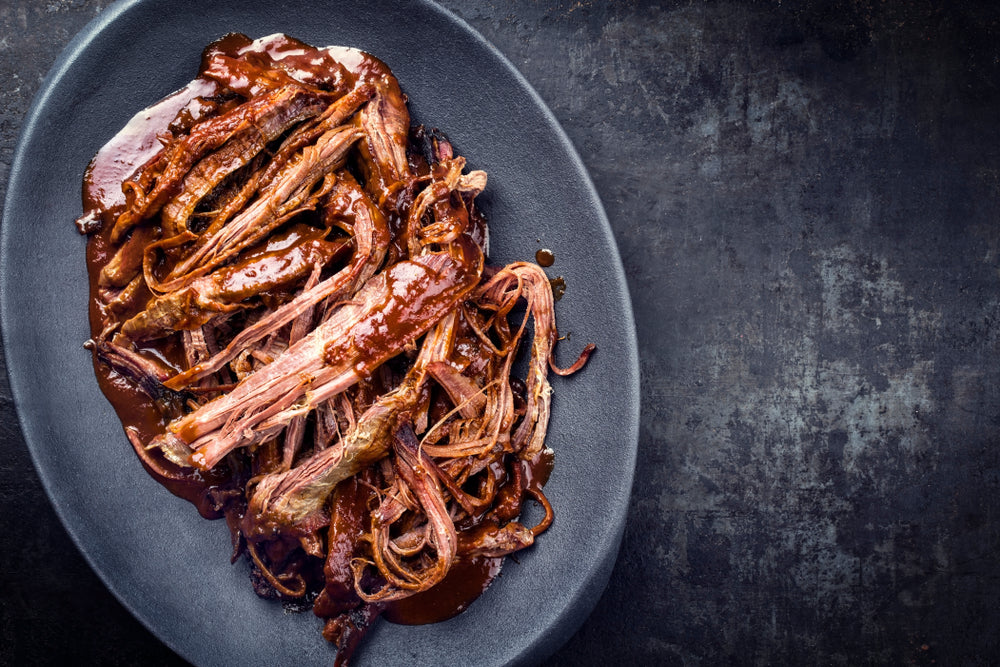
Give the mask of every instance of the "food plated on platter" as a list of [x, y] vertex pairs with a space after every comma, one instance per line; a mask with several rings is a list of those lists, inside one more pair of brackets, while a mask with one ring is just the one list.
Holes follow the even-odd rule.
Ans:
[[[281, 34], [256, 40], [232, 33], [205, 48], [198, 76], [182, 89], [135, 116], [94, 158], [86, 173], [80, 231], [88, 235], [91, 348], [99, 384], [121, 419], [128, 440], [150, 474], [209, 518], [224, 518], [232, 535], [232, 559], [246, 558], [257, 595], [312, 608], [344, 663], [377, 617], [415, 624], [444, 620], [465, 609], [499, 573], [503, 557], [530, 548], [553, 521], [554, 510], [542, 489], [554, 460], [546, 441], [551, 405], [550, 372], [568, 375], [582, 369], [594, 347], [584, 346], [575, 362], [563, 370], [552, 360], [557, 338], [553, 285], [540, 265], [523, 261], [493, 266], [489, 261], [489, 226], [475, 199], [487, 188], [487, 173], [469, 167], [442, 130], [411, 123], [404, 91], [386, 64], [361, 50], [339, 47], [316, 48]], [[532, 525], [521, 522], [524, 505], [535, 502], [545, 515]]]

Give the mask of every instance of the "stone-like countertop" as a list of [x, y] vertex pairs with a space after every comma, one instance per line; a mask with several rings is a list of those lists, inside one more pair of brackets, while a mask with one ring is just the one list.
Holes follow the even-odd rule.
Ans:
[[[641, 438], [637, 473], [622, 550], [607, 591], [578, 634], [546, 664], [985, 664], [1000, 658], [1000, 492], [1000, 145], [1000, 12], [993, 4], [839, 0], [808, 3], [467, 1], [442, 2], [496, 45], [536, 88], [575, 143], [602, 198], [620, 249], [635, 310], [642, 374]], [[0, 372], [0, 540], [0, 664], [183, 664], [110, 596], [80, 556], [45, 498], [20, 434], [5, 375]], [[48, 68], [73, 35], [109, 3], [104, 0], [0, 0], [0, 196], [5, 189], [20, 124]]]

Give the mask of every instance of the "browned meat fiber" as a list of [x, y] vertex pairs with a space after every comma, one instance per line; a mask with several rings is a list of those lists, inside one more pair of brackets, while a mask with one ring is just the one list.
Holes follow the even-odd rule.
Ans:
[[[367, 53], [344, 47], [315, 48], [281, 34], [256, 40], [234, 33], [206, 47], [197, 79], [137, 116], [97, 154], [86, 173], [80, 229], [89, 235], [91, 348], [100, 385], [120, 415], [129, 441], [147, 470], [173, 492], [192, 501], [206, 518], [225, 518], [233, 536], [233, 559], [248, 557], [257, 594], [311, 605], [336, 653], [336, 664], [344, 664], [378, 616], [405, 623], [434, 622], [460, 612], [488, 587], [506, 555], [531, 547], [553, 520], [553, 508], [541, 490], [554, 458], [545, 444], [551, 396], [548, 372], [573, 373], [584, 365], [592, 346], [566, 371], [551, 364], [557, 336], [550, 280], [536, 263], [489, 266], [487, 222], [474, 201], [487, 185], [486, 173], [470, 169], [442, 133], [411, 125], [405, 97], [388, 66]], [[545, 518], [535, 527], [520, 523], [523, 504], [530, 499], [545, 508]], [[526, 375], [514, 375], [515, 362], [523, 353]]]

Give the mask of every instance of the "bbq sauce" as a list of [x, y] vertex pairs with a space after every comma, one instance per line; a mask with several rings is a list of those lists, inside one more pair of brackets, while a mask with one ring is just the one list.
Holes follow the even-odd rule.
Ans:
[[[383, 614], [386, 619], [397, 624], [414, 625], [440, 622], [452, 618], [466, 609], [489, 588], [495, 578], [501, 574], [503, 558], [478, 556], [470, 559], [460, 559], [455, 562], [442, 582], [430, 589], [407, 598], [389, 603]], [[553, 467], [553, 451], [545, 449], [530, 461], [520, 461], [514, 464], [521, 466], [524, 484], [528, 488], [540, 489], [548, 479]]]
[[470, 560], [459, 560], [454, 563], [445, 578], [437, 585], [430, 589], [407, 598], [390, 602], [382, 616], [391, 622], [406, 625], [417, 625], [444, 621], [459, 614], [484, 593], [501, 570], [503, 558], [476, 557]]
[[555, 261], [555, 255], [551, 250], [543, 248], [535, 252], [536, 263], [542, 267], [551, 267]]
[[566, 289], [566, 281], [562, 276], [558, 276], [549, 281], [552, 288], [554, 301], [559, 301], [565, 295]]
[[[357, 49], [346, 47], [331, 47], [317, 49], [285, 35], [275, 35], [251, 41], [246, 35], [232, 33], [214, 42], [204, 50], [198, 76], [185, 86], [135, 115], [116, 135], [101, 148], [88, 167], [84, 177], [83, 205], [85, 213], [94, 212], [101, 216], [105, 225], [112, 224], [125, 205], [125, 198], [121, 186], [138, 168], [157, 155], [162, 147], [158, 137], [171, 130], [184, 131], [215, 109], [213, 99], [220, 94], [220, 85], [208, 75], [214, 56], [233, 58], [251, 53], [279, 62], [292, 77], [311, 84], [337, 88], [363, 81], [392, 76], [387, 66], [375, 57]], [[338, 74], [318, 78], [314, 72], [323, 67]]]
[[[544, 248], [536, 251], [535, 258], [536, 262], [539, 266], [547, 268], [552, 266], [555, 261], [555, 254], [549, 249]], [[565, 279], [561, 276], [558, 276], [549, 280], [553, 293], [553, 297], [557, 302], [565, 295], [566, 287]]]
[[[83, 183], [83, 209], [89, 231], [96, 220], [101, 226], [89, 236], [86, 253], [90, 292], [89, 317], [92, 337], [98, 338], [107, 319], [99, 279], [102, 267], [111, 259], [116, 248], [109, 241], [116, 219], [125, 210], [126, 198], [121, 186], [143, 165], [157, 157], [162, 148], [161, 135], [184, 132], [207, 115], [218, 112], [220, 85], [206, 74], [216, 56], [235, 58], [249, 53], [279, 61], [297, 79], [329, 89], [366, 80], [391, 79], [391, 73], [380, 60], [355, 48], [329, 47], [319, 50], [281, 34], [253, 41], [244, 35], [230, 34], [210, 45], [204, 50], [200, 72], [189, 84], [135, 115], [126, 126], [100, 149], [85, 172]], [[393, 623], [423, 624], [443, 621], [462, 612], [488, 588], [501, 569], [503, 558], [476, 557], [457, 561], [442, 583], [423, 593], [387, 604], [382, 614]], [[166, 430], [166, 419], [152, 400], [132, 382], [98, 360], [94, 354], [94, 368], [99, 387], [115, 411], [125, 429], [133, 429], [144, 444]], [[212, 499], [213, 490], [233, 489], [234, 482], [231, 471], [199, 471], [177, 468], [152, 451], [147, 453], [171, 475], [165, 478], [139, 457], [144, 469], [173, 494], [191, 502], [206, 519], [222, 518], [223, 514]], [[138, 352], [179, 370], [182, 353], [175, 335], [154, 342]], [[528, 485], [542, 487], [551, 469], [551, 456], [547, 455], [530, 462], [521, 462]], [[314, 71], [334, 62], [326, 79], [317, 78]], [[235, 530], [239, 515], [225, 512], [231, 530]], [[401, 204], [411, 204], [412, 193], [400, 192]]]
[[[134, 428], [140, 440], [145, 443], [166, 430], [166, 420], [152, 399], [127, 379], [100, 361], [95, 353], [93, 359], [95, 375], [100, 389], [114, 409], [125, 429]], [[157, 473], [140, 459], [147, 472], [172, 493], [192, 503], [203, 517], [210, 519], [220, 518], [222, 514], [214, 505], [209, 493], [214, 488], [229, 481], [225, 473], [176, 469], [176, 477], [166, 477]], [[104, 323], [103, 311], [105, 306], [99, 295], [98, 280], [101, 268], [109, 256], [108, 243], [114, 217], [109, 222], [106, 218], [100, 231], [92, 235], [87, 246], [87, 261], [90, 290], [89, 312], [92, 337], [98, 338]], [[139, 352], [168, 363], [179, 354], [172, 341], [164, 340], [156, 347]], [[149, 452], [166, 470], [174, 467], [154, 453]], [[106, 215], [110, 217], [115, 209], [111, 208]]]
[[[184, 131], [214, 109], [207, 99], [219, 94], [219, 84], [200, 74], [187, 85], [138, 113], [109, 141], [95, 155], [84, 173], [82, 195], [84, 216], [92, 216], [100, 221], [100, 229], [89, 236], [86, 253], [89, 282], [89, 316], [92, 338], [99, 338], [105, 322], [106, 303], [99, 282], [101, 270], [116, 250], [109, 240], [116, 219], [125, 210], [126, 198], [121, 186], [143, 165], [156, 158], [163, 148], [159, 137], [173, 131]], [[125, 378], [100, 361], [95, 353], [93, 363], [99, 387], [114, 409], [125, 429], [134, 429], [142, 443], [165, 431], [166, 421], [152, 399]], [[203, 517], [213, 519], [222, 516], [209, 497], [212, 487], [227, 482], [228, 474], [177, 470], [179, 475], [168, 477], [158, 474], [142, 460], [143, 467], [170, 492], [194, 504]], [[176, 341], [168, 338], [141, 352], [175, 366], [180, 353]], [[235, 46], [239, 40], [223, 39], [216, 43], [221, 48]], [[162, 460], [163, 468], [170, 469], [170, 464]]]

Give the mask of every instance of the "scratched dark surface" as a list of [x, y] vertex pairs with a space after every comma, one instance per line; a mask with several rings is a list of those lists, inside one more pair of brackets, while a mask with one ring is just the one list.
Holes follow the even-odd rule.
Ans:
[[[990, 3], [885, 2], [741, 3], [707, 2], [474, 2], [443, 2], [498, 47], [539, 91], [578, 148], [605, 205], [623, 259], [635, 310], [643, 380], [640, 454], [630, 516], [618, 564], [597, 610], [549, 664], [987, 664], [1000, 660], [1000, 377], [995, 359], [1000, 341], [1000, 11]], [[47, 502], [21, 439], [5, 377], [0, 380], [0, 664], [181, 664], [113, 599], [79, 555]], [[58, 50], [108, 3], [103, 0], [0, 0], [0, 196], [4, 193], [19, 126]]]

